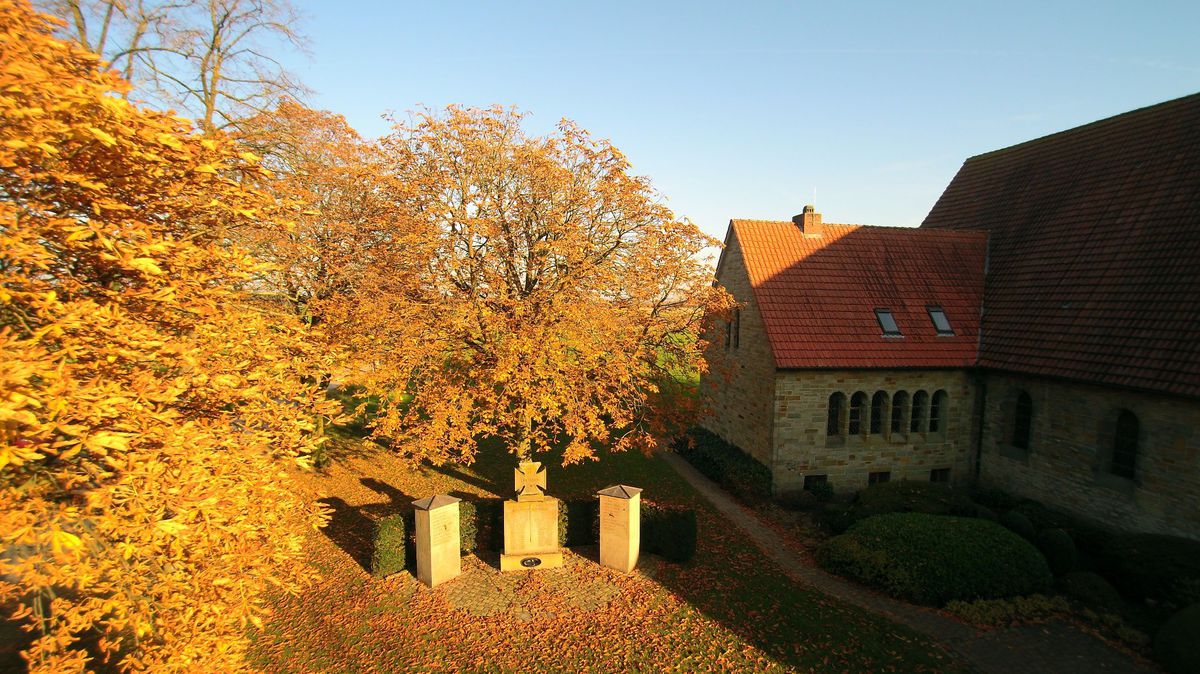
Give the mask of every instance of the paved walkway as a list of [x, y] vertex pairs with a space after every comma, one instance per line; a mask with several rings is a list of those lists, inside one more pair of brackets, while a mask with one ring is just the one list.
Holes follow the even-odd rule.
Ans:
[[942, 643], [949, 649], [961, 655], [981, 672], [1003, 674], [1020, 672], [1029, 674], [1110, 673], [1151, 672], [1155, 671], [1127, 654], [1113, 649], [1101, 640], [1069, 624], [1055, 622], [982, 632], [935, 611], [898, 601], [871, 591], [826, 572], [796, 557], [776, 534], [753, 514], [675, 453], [661, 453], [661, 457], [745, 534], [792, 578], [830, 596], [882, 615]]

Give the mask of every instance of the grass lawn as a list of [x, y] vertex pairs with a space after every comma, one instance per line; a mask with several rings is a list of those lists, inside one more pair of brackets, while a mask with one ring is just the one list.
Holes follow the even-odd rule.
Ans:
[[584, 497], [617, 482], [643, 487], [645, 500], [686, 505], [698, 510], [699, 544], [696, 559], [682, 567], [644, 555], [637, 573], [623, 576], [596, 565], [594, 546], [568, 553], [565, 568], [503, 575], [495, 567], [495, 554], [464, 558], [462, 576], [432, 590], [417, 583], [408, 572], [374, 580], [360, 562], [369, 554], [370, 520], [408, 506], [410, 501], [439, 492], [460, 496], [511, 496], [514, 459], [500, 451], [484, 451], [472, 467], [410, 468], [357, 439], [340, 440], [333, 462], [323, 474], [298, 476], [300, 490], [335, 507], [335, 522], [310, 538], [310, 553], [324, 578], [299, 597], [274, 597], [274, 614], [252, 648], [252, 663], [269, 671], [295, 672], [488, 671], [809, 671], [958, 671], [967, 669], [938, 646], [907, 629], [795, 585], [744, 540], [662, 461], [635, 454], [606, 455], [598, 462], [564, 469], [547, 457], [549, 493], [563, 499]]

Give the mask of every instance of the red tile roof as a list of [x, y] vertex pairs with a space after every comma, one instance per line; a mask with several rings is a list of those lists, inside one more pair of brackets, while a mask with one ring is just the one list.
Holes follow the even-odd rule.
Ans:
[[[974, 364], [986, 249], [986, 233], [825, 224], [822, 237], [806, 237], [793, 222], [732, 220], [729, 234], [737, 240], [776, 361], [779, 368], [965, 367]], [[956, 335], [939, 337], [926, 309], [929, 304], [943, 307]], [[873, 310], [877, 308], [891, 309], [903, 337], [884, 337]]]
[[1200, 397], [1200, 93], [968, 159], [924, 221], [923, 231], [988, 230], [991, 242], [979, 366]]

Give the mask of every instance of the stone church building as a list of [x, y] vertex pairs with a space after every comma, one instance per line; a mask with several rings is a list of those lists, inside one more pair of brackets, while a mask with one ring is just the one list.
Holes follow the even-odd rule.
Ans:
[[741, 304], [730, 320], [708, 327], [710, 373], [701, 382], [714, 411], [703, 424], [771, 469], [776, 494], [827, 481], [838, 491], [852, 491], [886, 480], [929, 480], [994, 487], [1114, 526], [1200, 538], [1200, 100], [1199, 93], [968, 159], [918, 229], [824, 223], [811, 206], [789, 221], [731, 220], [716, 278]]

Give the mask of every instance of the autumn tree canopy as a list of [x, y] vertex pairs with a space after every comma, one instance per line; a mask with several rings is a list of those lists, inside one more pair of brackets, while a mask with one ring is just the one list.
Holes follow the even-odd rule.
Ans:
[[52, 25], [21, 0], [0, 0], [0, 363], [0, 536], [0, 606], [33, 630], [34, 642], [26, 652], [34, 672], [78, 671], [88, 666], [88, 657], [115, 659], [124, 670], [240, 670], [247, 626], [261, 619], [260, 597], [269, 586], [293, 590], [309, 575], [300, 562], [303, 533], [320, 519], [313, 506], [295, 497], [281, 471], [289, 464], [302, 462], [320, 440], [312, 433], [313, 419], [330, 407], [312, 374], [329, 369], [301, 321], [251, 292], [265, 269], [231, 241], [237, 228], [294, 227], [266, 194], [249, 188], [264, 175], [255, 158], [218, 134], [201, 139], [186, 121], [133, 106], [120, 96], [126, 86], [113, 74], [101, 74], [97, 56], [51, 36]]
[[[287, 302], [299, 316], [310, 322], [321, 322], [316, 306], [340, 294], [349, 302], [356, 291], [352, 279], [370, 259], [375, 246], [394, 244], [396, 236], [402, 232], [398, 184], [389, 177], [378, 144], [360, 137], [342, 116], [326, 111], [314, 110], [287, 98], [271, 109], [244, 121], [237, 137], [242, 144], [263, 158], [261, 163], [271, 174], [259, 177], [259, 186], [274, 195], [281, 208], [287, 209], [290, 226], [282, 229], [268, 222], [262, 226], [243, 228], [237, 232], [238, 240], [259, 258], [273, 263], [263, 278], [263, 288]], [[336, 343], [341, 337], [329, 335]]]
[[419, 114], [382, 140], [388, 178], [406, 187], [396, 193], [402, 212], [382, 241], [406, 241], [405, 246], [377, 245], [354, 282], [357, 293], [351, 302], [332, 301], [323, 308], [361, 356], [361, 380], [391, 403], [375, 429], [404, 454], [437, 462], [471, 460], [479, 438], [499, 438], [521, 457], [562, 444], [567, 463], [594, 456], [598, 447], [650, 449], [681, 422], [679, 406], [657, 404], [679, 368], [702, 363], [699, 330], [705, 312], [727, 310], [731, 299], [712, 283], [712, 268], [698, 255], [715, 242], [663, 205], [646, 179], [631, 174], [629, 161], [616, 148], [566, 121], [547, 136], [527, 136], [522, 129], [523, 114], [505, 109], [474, 110], [452, 107], [443, 115]]

